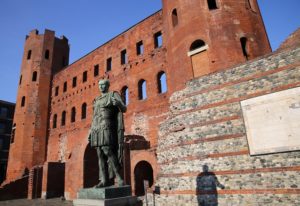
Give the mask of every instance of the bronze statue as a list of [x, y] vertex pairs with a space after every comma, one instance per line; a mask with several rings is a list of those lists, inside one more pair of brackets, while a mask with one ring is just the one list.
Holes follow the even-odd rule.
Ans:
[[119, 187], [123, 185], [123, 180], [120, 173], [121, 168], [122, 164], [123, 154], [124, 128], [123, 118], [123, 114], [127, 109], [120, 96], [117, 92], [113, 91], [108, 91], [110, 85], [109, 80], [99, 80], [99, 88], [102, 94], [94, 100], [93, 110], [93, 118], [92, 123], [88, 137], [91, 147], [95, 147], [97, 151], [99, 168], [99, 183], [94, 187], [105, 187], [110, 185], [112, 180], [116, 177], [118, 182]]

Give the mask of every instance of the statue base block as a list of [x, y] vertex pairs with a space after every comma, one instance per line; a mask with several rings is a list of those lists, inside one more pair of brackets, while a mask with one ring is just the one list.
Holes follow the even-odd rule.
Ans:
[[73, 203], [74, 206], [128, 206], [135, 205], [137, 202], [137, 198], [131, 194], [131, 187], [128, 185], [124, 186], [117, 187], [115, 186], [100, 188], [93, 188], [81, 189], [78, 193], [78, 199], [74, 200]]

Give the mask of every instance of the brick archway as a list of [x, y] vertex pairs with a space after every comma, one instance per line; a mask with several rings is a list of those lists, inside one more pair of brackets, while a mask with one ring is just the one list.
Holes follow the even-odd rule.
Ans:
[[[148, 186], [152, 187], [155, 183], [158, 172], [157, 161], [155, 155], [156, 154], [152, 151], [144, 150], [139, 150], [137, 151], [131, 151], [130, 157], [131, 155], [131, 182], [132, 190], [135, 194], [136, 189], [135, 186], [135, 170], [140, 162], [147, 162], [150, 166], [152, 169], [153, 173], [153, 184]], [[144, 167], [143, 166], [141, 170], [143, 171], [143, 167], [144, 169], [148, 166]]]
[[99, 171], [97, 154], [96, 150], [90, 146], [90, 144], [89, 143], [86, 147], [84, 154], [83, 165], [83, 187], [86, 188], [92, 187], [96, 185], [98, 183], [99, 179]]
[[137, 196], [141, 196], [145, 195], [144, 186], [143, 180], [147, 180], [150, 188], [152, 186], [154, 182], [153, 173], [153, 169], [150, 163], [146, 161], [141, 161], [135, 166], [134, 171], [134, 179], [135, 195]]

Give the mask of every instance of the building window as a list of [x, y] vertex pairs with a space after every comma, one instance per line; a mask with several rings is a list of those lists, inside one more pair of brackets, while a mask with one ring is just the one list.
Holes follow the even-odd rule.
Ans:
[[245, 37], [241, 37], [243, 38], [240, 38], [241, 47], [242, 47], [243, 56], [244, 56], [247, 61], [249, 57], [249, 55], [247, 51], [247, 38]]
[[87, 104], [85, 103], [83, 103], [81, 109], [81, 119], [86, 119], [86, 118]]
[[83, 83], [87, 81], [87, 71], [85, 71], [83, 72], [82, 81]]
[[0, 123], [0, 134], [5, 134], [6, 132], [6, 128], [4, 123]]
[[72, 84], [72, 86], [73, 88], [77, 86], [77, 77], [73, 77]]
[[53, 128], [57, 128], [57, 114], [54, 114], [53, 119]]
[[0, 151], [4, 150], [4, 139], [1, 138], [0, 141]]
[[154, 34], [154, 42], [155, 48], [158, 48], [162, 46], [162, 41], [163, 43], [162, 38], [162, 33], [160, 32], [158, 32]]
[[63, 92], [66, 92], [67, 90], [67, 82], [64, 82], [63, 88]]
[[143, 41], [139, 41], [136, 45], [137, 55], [142, 55], [144, 52], [144, 48]]
[[99, 74], [99, 65], [97, 64], [98, 65], [94, 65], [94, 77], [98, 76]]
[[190, 51], [196, 50], [204, 46], [205, 46], [205, 42], [202, 40], [197, 40], [193, 42], [190, 47]]
[[25, 105], [25, 96], [23, 96], [21, 100], [21, 107], [24, 107]]
[[217, 5], [216, 0], [207, 0], [207, 2], [209, 10], [219, 9], [217, 7]]
[[106, 70], [107, 72], [112, 70], [112, 58], [111, 57], [107, 59], [106, 64]]
[[59, 92], [59, 86], [56, 86], [55, 89], [55, 96], [58, 96]]
[[123, 64], [127, 64], [128, 62], [127, 52], [125, 48], [124, 50], [121, 51], [121, 62], [122, 66]]
[[27, 60], [31, 59], [31, 57], [32, 51], [30, 49], [27, 54]]
[[177, 26], [178, 24], [178, 20], [177, 9], [173, 9], [172, 14], [172, 23], [173, 27]]
[[21, 85], [22, 81], [22, 74], [19, 79], [19, 85]]
[[126, 106], [127, 105], [129, 104], [129, 94], [128, 87], [126, 86], [124, 86], [121, 91], [121, 95], [122, 99]]
[[65, 126], [66, 120], [66, 111], [64, 111], [62, 112], [61, 121], [61, 126]]
[[5, 118], [9, 117], [8, 116], [8, 111], [9, 113], [8, 108], [4, 107], [1, 107], [0, 110], [0, 117]]
[[142, 79], [142, 81], [141, 79], [138, 83], [138, 94], [139, 100], [145, 100], [147, 98], [146, 85], [146, 81]]
[[37, 71], [34, 71], [32, 75], [32, 80], [33, 82], [37, 80]]
[[75, 122], [76, 118], [76, 109], [74, 106], [71, 110], [71, 122]]
[[165, 72], [162, 71], [158, 73], [157, 78], [158, 89], [158, 93], [163, 93], [167, 92], [167, 83], [166, 76]]
[[14, 123], [12, 128], [11, 135], [11, 141], [10, 139], [11, 143], [14, 143], [15, 134], [16, 128], [16, 123]]
[[46, 50], [45, 53], [45, 59], [49, 59], [50, 54], [49, 50]]

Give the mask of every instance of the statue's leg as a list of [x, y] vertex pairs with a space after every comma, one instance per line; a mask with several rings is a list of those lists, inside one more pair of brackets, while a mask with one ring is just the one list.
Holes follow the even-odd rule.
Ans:
[[98, 162], [99, 168], [99, 178], [100, 182], [99, 183], [96, 187], [102, 187], [107, 186], [108, 182], [107, 177], [108, 176], [107, 171], [107, 167], [106, 169], [107, 165], [106, 162], [105, 155], [101, 147], [97, 147]]
[[108, 158], [108, 163], [110, 164], [111, 168], [115, 174], [118, 181], [119, 186], [122, 186], [124, 183], [122, 178], [120, 174], [120, 169], [121, 169], [119, 164], [117, 158], [116, 154], [113, 153], [111, 147], [107, 146], [102, 148], [103, 150], [103, 151]]

